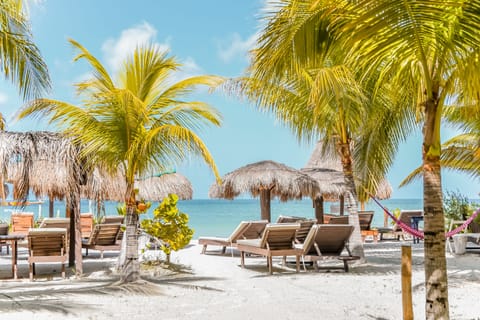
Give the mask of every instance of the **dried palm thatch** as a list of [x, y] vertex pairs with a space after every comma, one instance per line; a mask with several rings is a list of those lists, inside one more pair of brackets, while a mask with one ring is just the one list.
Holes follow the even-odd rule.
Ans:
[[308, 175], [317, 181], [319, 186], [319, 194], [327, 201], [338, 201], [339, 197], [345, 194], [347, 191], [346, 185], [344, 181], [344, 176], [342, 172], [336, 170], [325, 168], [316, 167], [314, 168], [303, 168], [299, 171]]
[[[333, 171], [339, 171], [343, 176], [342, 170], [341, 161], [337, 153], [331, 149], [325, 148], [324, 142], [319, 141], [316, 145], [305, 167], [311, 170], [316, 169], [329, 169]], [[377, 183], [374, 191], [373, 192], [377, 198], [382, 199], [389, 199], [392, 193], [392, 188], [388, 180], [384, 178]], [[326, 198], [330, 198], [331, 200], [335, 200], [335, 198], [332, 198], [333, 194], [329, 194]], [[324, 182], [322, 180], [318, 180], [321, 189]], [[346, 192], [346, 188], [347, 187], [343, 186], [344, 192]], [[343, 181], [338, 183], [344, 183]], [[358, 181], [356, 183], [358, 186]]]
[[262, 219], [266, 219], [270, 220], [270, 202], [271, 198], [278, 198], [282, 201], [286, 201], [290, 199], [300, 199], [304, 197], [314, 197], [318, 192], [318, 184], [314, 179], [296, 169], [287, 166], [283, 164], [272, 161], [263, 161], [255, 163], [249, 164], [224, 175], [221, 186], [214, 182], [209, 191], [210, 198], [217, 198], [232, 199], [243, 193], [249, 193], [254, 197], [260, 196]]
[[[178, 173], [174, 172], [173, 173], [157, 174], [143, 179], [139, 179], [135, 182], [135, 186], [139, 191], [138, 198], [151, 201], [161, 201], [171, 193], [177, 194], [180, 200], [187, 200], [192, 199], [193, 193], [192, 183], [184, 176]], [[126, 183], [121, 172], [113, 176], [104, 171], [99, 168], [95, 168], [92, 175], [88, 181], [86, 186], [82, 187], [82, 196], [91, 199], [99, 201], [106, 200], [117, 201], [121, 202], [125, 201], [126, 187]]]
[[1, 176], [4, 181], [13, 183], [14, 187], [14, 199], [26, 200], [27, 199], [30, 188], [37, 197], [46, 196], [53, 198], [62, 199], [71, 192], [72, 188], [79, 182], [75, 178], [80, 171], [80, 167], [78, 161], [78, 150], [71, 142], [71, 140], [57, 133], [41, 131], [42, 132], [0, 132], [0, 160]]

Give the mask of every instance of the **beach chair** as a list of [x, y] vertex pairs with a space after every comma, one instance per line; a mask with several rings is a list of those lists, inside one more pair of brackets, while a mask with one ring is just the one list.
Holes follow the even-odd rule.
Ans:
[[[0, 223], [0, 235], [7, 235], [9, 230], [9, 225], [6, 223]], [[0, 240], [0, 252], [2, 252], [2, 248], [5, 247], [6, 247], [7, 254], [9, 254], [9, 248], [10, 246], [9, 241], [5, 240]]]
[[[101, 218], [100, 223], [119, 223], [123, 225], [124, 223], [125, 217], [121, 215], [106, 215]], [[118, 235], [117, 240], [121, 240], [123, 239], [124, 231], [122, 226]]]
[[276, 223], [299, 223], [300, 227], [297, 231], [295, 241], [297, 243], [303, 243], [304, 240], [308, 233], [310, 229], [317, 221], [316, 219], [311, 219], [303, 217], [290, 216], [286, 216], [280, 215], [277, 220]]
[[82, 248], [86, 248], [86, 254], [88, 257], [88, 250], [100, 250], [100, 258], [103, 259], [103, 251], [119, 251], [121, 248], [121, 241], [118, 241], [117, 238], [121, 228], [121, 223], [109, 223], [107, 224], [96, 224], [89, 238], [82, 240]]
[[31, 212], [15, 212], [11, 214], [11, 234], [21, 234], [25, 235], [30, 231], [28, 230], [34, 227], [34, 214]]
[[[387, 227], [377, 228], [380, 235], [380, 240], [383, 240], [385, 234], [391, 234], [396, 240], [400, 240], [401, 237], [403, 241], [407, 239], [412, 237], [405, 232], [404, 232], [396, 222], [391, 228]], [[412, 221], [412, 217], [423, 217], [423, 210], [401, 210], [398, 220], [409, 226], [411, 226]]]
[[81, 231], [82, 237], [83, 239], [89, 238], [92, 232], [94, 223], [93, 220], [93, 214], [91, 213], [81, 213], [80, 216]]
[[358, 215], [361, 233], [362, 241], [365, 242], [367, 236], [372, 236], [375, 243], [378, 241], [378, 230], [376, 229], [372, 229], [371, 226], [372, 220], [373, 222], [374, 211], [358, 211]]
[[344, 216], [333, 216], [329, 218], [328, 224], [349, 224], [349, 217], [346, 215], [342, 215]]
[[39, 228], [63, 228], [67, 230], [67, 236], [70, 230], [70, 218], [55, 218], [45, 217], [41, 222], [39, 226]]
[[28, 255], [29, 271], [29, 276], [31, 281], [33, 281], [35, 273], [35, 263], [52, 263], [59, 262], [62, 266], [62, 278], [65, 278], [65, 264], [68, 258], [67, 233], [66, 229], [62, 228], [37, 228], [29, 230], [27, 235], [29, 256]]
[[272, 256], [296, 256], [296, 271], [299, 272], [299, 262], [302, 251], [294, 246], [296, 233], [300, 226], [298, 223], [293, 224], [289, 223], [282, 223], [280, 224], [267, 224], [263, 234], [260, 239], [237, 240], [237, 248], [241, 254], [241, 266], [245, 268], [245, 254], [248, 253], [264, 256], [267, 258], [267, 262], [269, 273], [272, 274]]
[[[344, 224], [317, 224], [312, 227], [303, 244], [304, 245], [296, 246], [302, 250], [302, 261], [312, 261], [315, 269], [319, 269], [318, 263], [320, 260], [337, 259], [343, 262], [343, 267], [329, 266], [323, 267], [323, 269], [342, 269], [347, 273], [349, 269], [348, 262], [351, 261], [360, 259], [360, 257], [351, 255], [348, 245], [349, 239], [354, 229], [354, 225]], [[345, 250], [346, 254], [342, 254]]]
[[266, 225], [268, 224], [268, 220], [260, 220], [258, 221], [241, 221], [239, 224], [229, 237], [225, 238], [221, 237], [199, 237], [198, 242], [201, 245], [203, 245], [202, 254], [206, 254], [207, 246], [209, 245], [222, 246], [222, 254], [224, 254], [226, 250], [226, 247], [235, 247], [238, 239], [256, 239], [261, 237]]

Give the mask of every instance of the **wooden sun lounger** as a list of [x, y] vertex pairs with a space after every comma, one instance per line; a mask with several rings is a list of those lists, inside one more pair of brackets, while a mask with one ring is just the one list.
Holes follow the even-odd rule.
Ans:
[[[320, 260], [333, 259], [337, 259], [343, 261], [343, 265], [342, 269], [347, 273], [349, 269], [348, 262], [354, 260], [358, 260], [360, 257], [352, 255], [349, 249], [348, 244], [349, 239], [353, 231], [354, 227], [353, 225], [337, 224], [317, 224], [312, 227], [303, 245], [297, 247], [301, 248], [304, 261], [313, 261], [315, 269], [319, 269], [318, 263]], [[335, 269], [339, 267], [328, 266], [323, 268], [330, 269]], [[342, 253], [346, 250], [346, 254]]]
[[82, 242], [82, 248], [86, 248], [86, 255], [88, 255], [88, 250], [100, 250], [100, 258], [103, 259], [103, 251], [119, 251], [121, 248], [121, 242], [117, 240], [118, 234], [120, 232], [121, 224], [119, 223], [112, 223], [110, 224], [96, 224], [94, 228], [90, 237]]
[[300, 226], [300, 224], [281, 223], [279, 224], [268, 224], [265, 228], [262, 238], [258, 239], [244, 240], [237, 240], [237, 248], [241, 254], [241, 263], [242, 267], [245, 267], [245, 253], [249, 253], [261, 255], [266, 257], [269, 273], [272, 274], [272, 256], [296, 256], [296, 271], [299, 272], [299, 262], [302, 251], [296, 248], [294, 244], [296, 233]]
[[261, 220], [257, 221], [241, 221], [239, 224], [229, 237], [225, 238], [219, 237], [201, 237], [198, 239], [198, 243], [203, 246], [202, 250], [202, 254], [206, 254], [207, 247], [208, 245], [221, 246], [222, 248], [221, 254], [224, 254], [226, 250], [226, 247], [235, 247], [238, 239], [256, 239], [261, 237], [266, 225], [268, 224], [268, 220]]
[[68, 258], [67, 233], [66, 229], [62, 228], [38, 228], [29, 230], [27, 235], [29, 254], [28, 258], [29, 268], [29, 276], [31, 281], [33, 281], [35, 272], [35, 263], [44, 263], [60, 262], [62, 266], [62, 278], [65, 278], [65, 264]]

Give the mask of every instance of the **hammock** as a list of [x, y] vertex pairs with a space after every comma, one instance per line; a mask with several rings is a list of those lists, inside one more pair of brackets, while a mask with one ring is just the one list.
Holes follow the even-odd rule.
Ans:
[[[400, 220], [379, 202], [373, 195], [369, 194], [369, 195], [392, 219], [403, 231], [412, 235], [417, 238], [424, 239], [424, 235], [423, 232], [413, 228], [407, 224]], [[480, 212], [480, 207], [460, 226], [450, 231], [445, 234], [445, 238], [447, 239], [460, 232], [467, 228], [469, 224], [473, 221]]]

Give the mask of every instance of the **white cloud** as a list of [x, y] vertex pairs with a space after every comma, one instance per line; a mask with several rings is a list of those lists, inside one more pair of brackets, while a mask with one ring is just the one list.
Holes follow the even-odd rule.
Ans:
[[249, 50], [253, 49], [259, 34], [256, 33], [244, 40], [238, 33], [232, 35], [228, 45], [220, 45], [219, 52], [218, 54], [222, 61], [229, 62], [238, 57], [241, 57], [248, 60], [249, 56], [247, 55]]
[[[102, 50], [104, 53], [106, 62], [112, 69], [114, 71], [118, 70], [126, 57], [133, 52], [136, 47], [142, 44], [149, 43], [153, 43], [157, 33], [157, 31], [153, 26], [146, 22], [144, 23], [122, 31], [120, 37], [117, 39], [109, 38], [102, 46]], [[170, 49], [167, 38], [167, 43], [155, 43], [159, 50], [166, 51]]]

